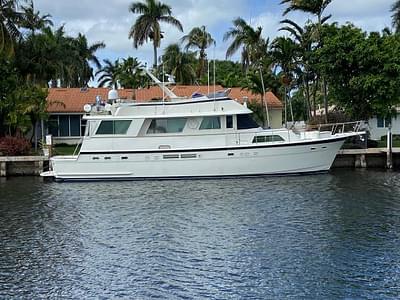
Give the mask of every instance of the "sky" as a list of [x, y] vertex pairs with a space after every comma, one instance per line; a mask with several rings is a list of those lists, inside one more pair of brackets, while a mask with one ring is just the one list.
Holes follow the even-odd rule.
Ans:
[[[107, 59], [113, 60], [130, 56], [136, 57], [145, 64], [152, 65], [153, 55], [152, 43], [147, 43], [137, 49], [133, 49], [133, 43], [128, 37], [128, 33], [137, 16], [131, 13], [128, 9], [133, 0], [34, 0], [35, 9], [44, 14], [50, 14], [56, 26], [64, 24], [67, 34], [74, 36], [81, 32], [87, 36], [89, 43], [100, 41], [106, 43], [106, 48], [97, 52], [97, 56], [102, 60]], [[205, 25], [216, 41], [216, 47], [208, 50], [208, 58], [225, 59], [225, 53], [230, 41], [223, 43], [223, 35], [232, 25], [232, 20], [240, 16], [253, 26], [263, 26], [263, 36], [271, 39], [284, 33], [278, 31], [279, 21], [283, 19], [282, 14], [284, 6], [279, 4], [281, 0], [162, 0], [162, 2], [171, 6], [173, 15], [183, 24], [184, 33], [168, 25], [161, 25], [165, 37], [162, 41], [159, 53], [169, 44], [178, 42], [183, 35], [188, 33], [193, 27]], [[325, 14], [332, 14], [331, 20], [343, 24], [350, 22], [368, 31], [380, 31], [385, 27], [391, 27], [391, 16], [390, 9], [395, 0], [333, 0], [326, 10]], [[287, 17], [302, 24], [309, 18], [314, 18], [308, 14], [297, 12], [290, 12]], [[231, 59], [238, 60], [240, 55], [236, 55]]]

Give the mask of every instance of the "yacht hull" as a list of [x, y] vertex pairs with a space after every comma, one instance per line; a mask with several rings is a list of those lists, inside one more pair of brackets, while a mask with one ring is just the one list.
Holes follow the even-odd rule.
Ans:
[[289, 144], [263, 144], [205, 149], [181, 149], [149, 151], [139, 150], [127, 151], [81, 152], [78, 156], [64, 157], [55, 157], [51, 159], [53, 170], [52, 174], [56, 180], [62, 181], [83, 180], [109, 180], [162, 179], [193, 178], [269, 175], [280, 175], [325, 172], [329, 170], [336, 156], [346, 137], [344, 136], [325, 140], [304, 142]]

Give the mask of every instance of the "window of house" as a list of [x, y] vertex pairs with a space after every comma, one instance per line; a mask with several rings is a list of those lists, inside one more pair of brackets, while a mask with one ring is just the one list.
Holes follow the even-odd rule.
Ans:
[[256, 128], [260, 127], [251, 117], [249, 114], [241, 114], [237, 115], [237, 129], [247, 129]]
[[69, 120], [69, 116], [67, 115], [60, 115], [59, 118], [59, 132], [60, 136], [70, 136], [69, 131], [70, 127]]
[[204, 117], [199, 128], [200, 130], [213, 129], [221, 129], [220, 118], [219, 116], [207, 116], [209, 117]]
[[172, 133], [178, 133], [182, 132], [186, 124], [187, 119], [185, 118], [166, 118], [164, 119], [153, 119], [147, 131], [147, 134]]
[[129, 120], [102, 120], [96, 132], [97, 135], [110, 134], [126, 134], [131, 123], [131, 121]]
[[49, 117], [48, 122], [47, 120], [48, 133], [55, 137], [57, 137], [59, 136], [58, 125], [58, 116], [55, 116], [53, 115]]
[[277, 135], [268, 135], [266, 136], [255, 136], [253, 140], [253, 143], [260, 143], [269, 142], [286, 141], [281, 136]]
[[389, 126], [391, 123], [391, 118], [384, 118], [386, 119], [379, 117], [377, 117], [377, 127], [380, 128], [384, 128], [389, 127]]
[[226, 128], [233, 128], [233, 116], [231, 115], [227, 115], [226, 118]]
[[70, 135], [73, 136], [80, 136], [81, 127], [80, 120], [80, 116], [74, 115], [75, 116], [70, 116]]
[[84, 136], [86, 133], [86, 127], [88, 123], [87, 124], [87, 120], [81, 120], [81, 136]]
[[81, 119], [81, 115], [51, 115], [47, 121], [48, 133], [56, 137], [66, 137], [79, 136], [83, 135], [81, 132], [81, 126], [85, 123]]

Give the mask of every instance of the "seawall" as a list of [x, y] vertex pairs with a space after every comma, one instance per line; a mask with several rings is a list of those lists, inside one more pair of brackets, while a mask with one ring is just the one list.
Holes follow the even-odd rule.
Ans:
[[[386, 148], [371, 148], [367, 149], [344, 149], [339, 151], [331, 168], [386, 168], [387, 158]], [[0, 177], [13, 176], [37, 176], [42, 172], [48, 170], [49, 162], [49, 158], [45, 156], [20, 156], [4, 157], [0, 156]], [[393, 148], [392, 159], [393, 168], [400, 169], [400, 148]]]
[[27, 176], [38, 175], [45, 170], [47, 170], [49, 165], [49, 158], [45, 156], [0, 156], [0, 177], [13, 176], [22, 176], [26, 175]]
[[[367, 149], [343, 149], [339, 151], [331, 168], [386, 168], [387, 162], [387, 148], [369, 148]], [[392, 148], [392, 162], [393, 168], [400, 168], [400, 148]]]

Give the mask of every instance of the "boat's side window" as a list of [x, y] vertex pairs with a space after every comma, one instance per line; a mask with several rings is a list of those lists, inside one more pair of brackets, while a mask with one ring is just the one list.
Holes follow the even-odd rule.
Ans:
[[252, 117], [248, 114], [241, 114], [237, 115], [237, 128], [238, 130], [243, 129], [248, 129], [261, 127], [251, 118]]
[[172, 133], [178, 133], [182, 132], [186, 124], [187, 119], [185, 118], [166, 118], [164, 119], [153, 119], [147, 131], [147, 134]]
[[233, 116], [231, 115], [227, 115], [226, 118], [226, 128], [233, 128]]
[[103, 120], [98, 128], [96, 132], [97, 135], [110, 134], [126, 134], [131, 123], [131, 120]]
[[267, 135], [265, 136], [255, 136], [253, 140], [253, 143], [260, 143], [269, 142], [286, 141], [281, 136], [277, 135]]
[[219, 129], [221, 128], [220, 117], [218, 116], [207, 116], [209, 117], [204, 117], [201, 124], [199, 128], [200, 130], [213, 129]]

